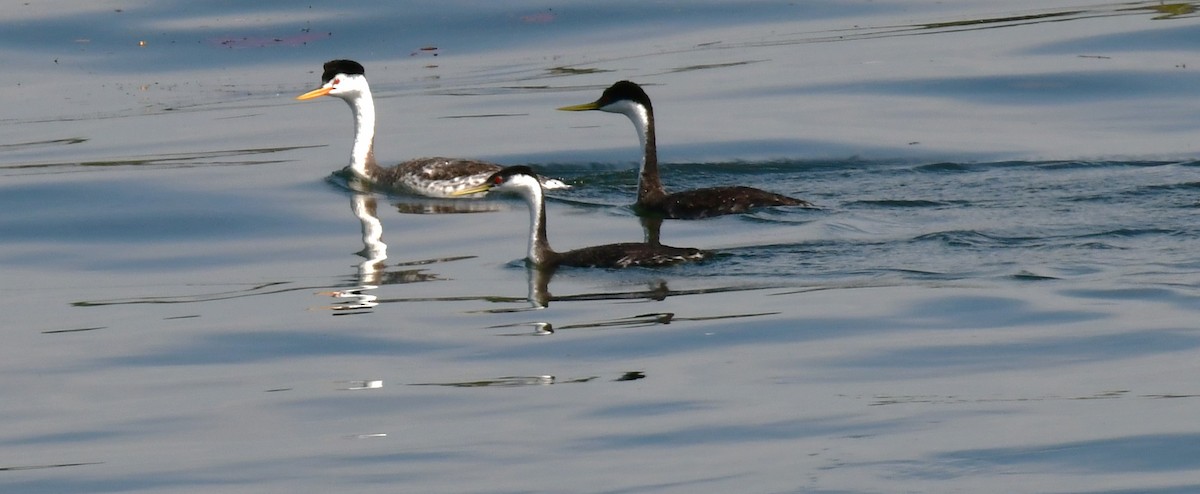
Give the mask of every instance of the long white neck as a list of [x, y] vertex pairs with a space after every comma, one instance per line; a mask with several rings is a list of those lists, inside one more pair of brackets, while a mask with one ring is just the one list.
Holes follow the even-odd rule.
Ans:
[[643, 158], [640, 171], [644, 171], [646, 164], [646, 152], [648, 141], [654, 137], [648, 133], [650, 121], [650, 116], [645, 107], [636, 104], [627, 115], [633, 124], [639, 139], [640, 148], [643, 152]]
[[353, 112], [355, 127], [355, 134], [349, 166], [356, 175], [368, 179], [373, 179], [374, 170], [377, 166], [375, 160], [373, 150], [373, 143], [375, 131], [375, 111], [370, 90], [364, 86], [356, 98], [350, 98], [346, 100]]
[[544, 265], [553, 254], [547, 238], [545, 207], [543, 191], [536, 178], [523, 176], [518, 179], [524, 182], [518, 193], [526, 200], [530, 214], [530, 224], [527, 259], [535, 265]]
[[657, 200], [666, 195], [659, 176], [655, 133], [653, 123], [654, 118], [652, 110], [647, 107], [628, 100], [623, 100], [609, 106], [606, 111], [621, 113], [627, 116], [634, 125], [642, 149], [642, 159], [639, 170], [638, 204]]

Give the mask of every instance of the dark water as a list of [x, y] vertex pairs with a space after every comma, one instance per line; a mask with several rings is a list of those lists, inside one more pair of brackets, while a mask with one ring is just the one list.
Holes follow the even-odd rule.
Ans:
[[[0, 489], [4, 492], [1192, 492], [1200, 489], [1195, 373], [1200, 307], [1198, 117], [1194, 3], [1113, 5], [884, 2], [561, 5], [444, 3], [401, 10], [383, 3], [311, 7], [269, 2], [243, 6], [172, 3], [61, 8], [14, 4], [0, 41], [27, 70], [3, 72], [9, 114], [0, 118], [0, 220], [4, 342], [0, 352]], [[550, 240], [558, 250], [643, 238], [642, 226], [629, 208], [636, 182], [636, 138], [623, 116], [553, 112], [557, 106], [589, 101], [619, 77], [641, 81], [655, 100], [664, 181], [669, 190], [738, 183], [802, 197], [819, 208], [770, 208], [743, 215], [662, 224], [663, 242], [718, 251], [710, 262], [664, 269], [563, 269], [546, 278], [522, 267], [528, 213], [515, 198], [455, 202], [357, 191], [329, 173], [345, 164], [351, 115], [339, 101], [294, 102], [291, 97], [315, 86], [320, 62], [347, 55], [364, 61], [377, 96], [383, 161], [442, 153], [531, 164], [576, 186], [548, 203]]]

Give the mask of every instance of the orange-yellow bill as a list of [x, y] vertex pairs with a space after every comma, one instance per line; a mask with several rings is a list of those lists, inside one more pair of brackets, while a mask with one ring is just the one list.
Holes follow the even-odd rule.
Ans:
[[334, 88], [330, 87], [323, 87], [308, 92], [303, 94], [296, 97], [297, 100], [306, 100], [315, 98], [326, 95]]
[[455, 197], [460, 196], [479, 193], [486, 192], [492, 188], [493, 184], [485, 182], [485, 183], [472, 187], [467, 188], [452, 192], [450, 195]]
[[557, 110], [566, 111], [577, 111], [598, 110], [601, 106], [596, 102], [588, 103], [557, 108]]

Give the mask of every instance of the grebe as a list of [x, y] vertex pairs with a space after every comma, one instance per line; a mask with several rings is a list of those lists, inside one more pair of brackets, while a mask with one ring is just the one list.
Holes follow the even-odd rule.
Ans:
[[[328, 95], [340, 98], [348, 103], [354, 114], [355, 135], [349, 164], [346, 169], [358, 178], [380, 187], [407, 191], [421, 195], [433, 197], [458, 197], [453, 192], [478, 185], [503, 167], [497, 164], [481, 161], [439, 157], [419, 158], [401, 163], [393, 167], [385, 168], [378, 165], [374, 157], [375, 113], [372, 96], [362, 64], [351, 60], [333, 60], [323, 64], [322, 87], [296, 97], [300, 101]], [[569, 188], [566, 184], [558, 180], [542, 178], [548, 188]]]
[[671, 247], [655, 243], [620, 243], [588, 247], [560, 253], [552, 250], [547, 239], [544, 196], [542, 187], [532, 170], [525, 166], [513, 166], [505, 168], [489, 177], [484, 183], [476, 187], [460, 190], [456, 194], [472, 194], [491, 190], [514, 191], [526, 200], [530, 213], [530, 232], [527, 262], [537, 268], [554, 268], [560, 266], [623, 268], [633, 266], [661, 266], [705, 259], [711, 254], [700, 249]]
[[741, 213], [753, 208], [772, 206], [798, 206], [813, 207], [809, 202], [754, 188], [741, 186], [716, 187], [691, 190], [667, 194], [660, 181], [657, 159], [653, 110], [650, 99], [640, 86], [630, 81], [619, 81], [606, 89], [598, 100], [590, 103], [557, 108], [564, 111], [580, 111], [595, 110], [626, 115], [633, 123], [640, 139], [643, 152], [643, 159], [640, 169], [637, 201], [634, 206], [638, 214], [657, 216], [673, 219], [696, 219], [719, 215]]

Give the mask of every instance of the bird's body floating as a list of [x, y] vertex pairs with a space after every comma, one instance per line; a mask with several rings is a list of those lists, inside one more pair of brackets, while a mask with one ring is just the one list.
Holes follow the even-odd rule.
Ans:
[[[375, 108], [363, 65], [351, 60], [334, 60], [324, 64], [321, 87], [298, 96], [298, 100], [306, 100], [328, 95], [343, 99], [351, 108], [354, 116], [355, 134], [350, 160], [347, 170], [357, 178], [379, 187], [404, 191], [430, 197], [463, 197], [455, 191], [477, 186], [503, 167], [497, 164], [476, 160], [439, 157], [420, 158], [407, 161], [391, 167], [382, 167], [377, 164], [374, 153], [375, 121]], [[567, 188], [566, 184], [557, 180], [542, 178], [547, 188]]]
[[527, 262], [538, 268], [554, 268], [560, 266], [623, 268], [634, 266], [661, 266], [706, 259], [711, 253], [697, 249], [672, 247], [655, 243], [621, 243], [602, 245], [561, 252], [551, 249], [547, 237], [545, 207], [543, 190], [532, 170], [524, 166], [514, 166], [503, 169], [492, 175], [480, 186], [458, 192], [464, 194], [486, 192], [490, 190], [513, 191], [525, 199], [530, 210], [530, 229]]
[[595, 110], [626, 115], [634, 125], [642, 147], [643, 157], [639, 173], [638, 199], [633, 208], [640, 214], [675, 219], [694, 219], [745, 212], [755, 208], [774, 206], [796, 206], [813, 207], [810, 202], [754, 188], [741, 186], [731, 186], [696, 189], [673, 193], [666, 193], [660, 178], [657, 158], [653, 108], [649, 98], [641, 87], [631, 81], [620, 81], [607, 88], [600, 98], [594, 102], [558, 108], [565, 111], [580, 111]]

